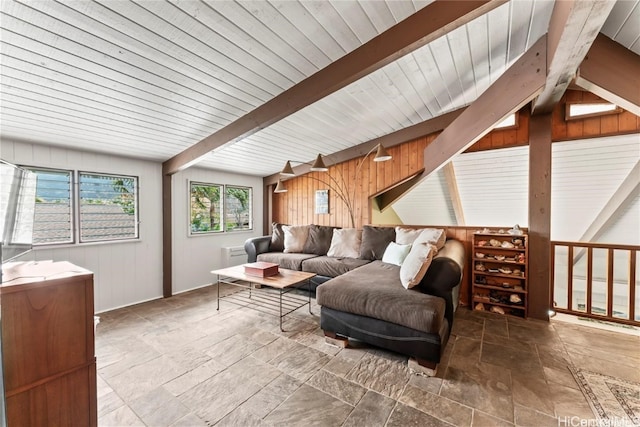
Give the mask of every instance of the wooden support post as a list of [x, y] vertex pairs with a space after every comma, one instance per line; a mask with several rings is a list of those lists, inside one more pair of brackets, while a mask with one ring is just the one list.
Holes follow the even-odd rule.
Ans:
[[545, 320], [549, 320], [550, 300], [550, 266], [551, 185], [551, 160], [552, 114], [542, 114], [531, 117], [529, 129], [529, 253], [528, 287], [529, 303], [528, 312], [530, 317]]
[[172, 296], [172, 175], [163, 174], [162, 183], [162, 201], [163, 217], [162, 215], [163, 231], [163, 296], [166, 298]]

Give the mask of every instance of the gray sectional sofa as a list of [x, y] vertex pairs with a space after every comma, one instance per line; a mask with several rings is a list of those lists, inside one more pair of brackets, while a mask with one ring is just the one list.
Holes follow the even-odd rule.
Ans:
[[320, 325], [327, 337], [340, 340], [351, 338], [409, 356], [429, 373], [434, 373], [450, 334], [456, 309], [465, 256], [464, 248], [461, 242], [449, 239], [433, 258], [423, 278], [416, 287], [405, 289], [400, 280], [400, 267], [381, 261], [386, 246], [395, 239], [395, 227], [379, 227], [367, 226], [363, 228], [360, 254], [359, 258], [331, 257], [326, 255], [329, 244], [325, 241], [334, 228], [313, 225], [302, 253], [284, 253], [278, 235], [281, 231], [280, 224], [274, 224], [274, 235], [248, 239], [245, 244], [249, 262], [262, 261], [277, 263], [284, 268], [316, 273], [313, 283], [318, 303], [321, 307]]

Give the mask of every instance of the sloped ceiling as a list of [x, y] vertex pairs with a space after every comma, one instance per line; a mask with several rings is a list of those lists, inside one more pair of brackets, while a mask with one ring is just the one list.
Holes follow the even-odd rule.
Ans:
[[[165, 161], [285, 91], [432, 2], [426, 1], [177, 1], [5, 1], [1, 1], [0, 137]], [[348, 148], [471, 103], [547, 30], [554, 2], [546, 0], [514, 0], [505, 4], [300, 111], [244, 139], [229, 142], [201, 160], [199, 166], [263, 176], [277, 172], [286, 159], [309, 161], [319, 152], [326, 154]], [[640, 1], [617, 1], [602, 32], [630, 50], [640, 54]]]

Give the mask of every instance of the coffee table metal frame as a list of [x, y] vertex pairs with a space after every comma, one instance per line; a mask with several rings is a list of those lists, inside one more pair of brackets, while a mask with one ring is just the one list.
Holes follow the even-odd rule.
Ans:
[[[279, 315], [280, 330], [284, 332], [282, 325], [283, 317], [308, 304], [310, 314], [313, 314], [311, 310], [311, 278], [317, 274], [284, 269], [280, 269], [277, 275], [264, 278], [245, 274], [243, 265], [241, 265], [210, 271], [217, 276], [217, 312], [220, 308], [220, 300], [224, 299], [234, 304], [272, 315]], [[308, 299], [291, 293], [299, 288], [295, 286], [305, 281], [307, 282]], [[229, 284], [242, 290], [226, 295], [220, 296], [220, 284]], [[276, 296], [272, 290], [279, 290]], [[256, 287], [256, 285], [266, 286], [267, 288]]]

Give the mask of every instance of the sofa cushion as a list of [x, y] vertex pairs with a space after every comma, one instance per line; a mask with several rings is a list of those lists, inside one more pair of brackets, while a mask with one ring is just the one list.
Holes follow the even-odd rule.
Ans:
[[337, 227], [315, 225], [311, 225], [309, 229], [309, 233], [302, 252], [305, 253], [320, 255], [326, 255], [330, 247], [333, 235], [333, 230], [337, 228]]
[[381, 260], [386, 248], [389, 243], [395, 241], [395, 229], [392, 227], [382, 227], [368, 226], [364, 225], [362, 232], [362, 243], [360, 249], [360, 259], [377, 260]]
[[334, 229], [330, 248], [326, 255], [332, 257], [343, 257], [358, 258], [360, 251], [362, 231], [354, 228], [347, 228], [343, 229]]
[[282, 268], [287, 269], [301, 271], [303, 261], [307, 259], [316, 257], [317, 255], [312, 254], [292, 253], [273, 252], [270, 252], [257, 255], [257, 261], [276, 263]]
[[403, 288], [399, 278], [399, 271], [400, 267], [378, 261], [377, 260], [328, 281], [316, 288], [316, 295], [318, 304], [332, 309], [382, 320], [417, 330], [429, 333], [438, 333], [441, 329], [445, 312], [445, 300], [439, 297], [422, 293], [416, 290], [408, 290]]
[[412, 246], [410, 251], [400, 269], [400, 279], [402, 286], [408, 289], [413, 287], [419, 285], [426, 273], [432, 261], [434, 255], [437, 251], [434, 246], [429, 243], [414, 243]]
[[314, 258], [304, 260], [302, 264], [302, 271], [315, 273], [322, 276], [331, 277], [336, 277], [368, 263], [371, 261], [354, 258], [319, 256]]
[[398, 244], [394, 242], [390, 242], [387, 247], [383, 255], [382, 260], [383, 262], [401, 266], [409, 253], [411, 249], [411, 245], [409, 244], [404, 245]]
[[284, 235], [284, 253], [302, 253], [306, 241], [309, 233], [310, 226], [306, 225], [300, 226], [288, 226], [284, 225], [283, 227]]
[[284, 252], [284, 232], [282, 226], [287, 224], [282, 224], [274, 222], [273, 221], [272, 226], [273, 231], [272, 234], [271, 241], [269, 249], [273, 252]]
[[395, 242], [402, 245], [409, 244], [413, 244], [417, 237], [422, 233], [422, 229], [418, 228], [408, 228], [397, 226], [395, 228], [396, 233], [396, 237]]
[[436, 246], [437, 250], [443, 249], [446, 241], [446, 233], [444, 229], [425, 228], [417, 238], [414, 242], [414, 244], [421, 243], [429, 243]]

